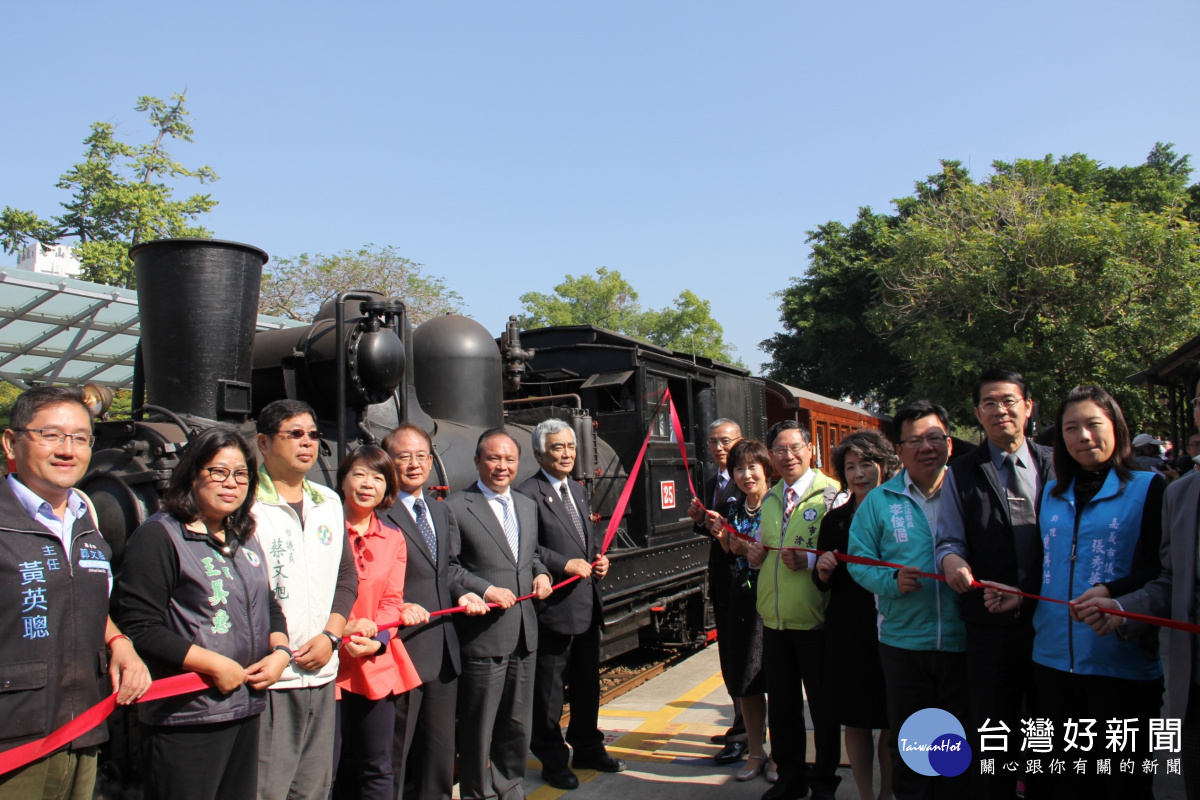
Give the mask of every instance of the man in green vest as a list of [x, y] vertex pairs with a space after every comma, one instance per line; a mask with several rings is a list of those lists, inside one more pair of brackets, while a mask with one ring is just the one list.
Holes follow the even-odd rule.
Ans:
[[[812, 577], [816, 556], [795, 550], [764, 549], [784, 547], [815, 548], [821, 520], [839, 491], [839, 483], [813, 468], [811, 432], [792, 420], [772, 426], [767, 441], [774, 467], [782, 478], [762, 503], [761, 546], [753, 548], [750, 561], [760, 568], [757, 608], [764, 622], [764, 667], [766, 671], [772, 756], [778, 765], [779, 782], [763, 795], [763, 800], [791, 800], [804, 797], [810, 787], [813, 800], [831, 800], [841, 779], [836, 774], [841, 752], [840, 729], [830, 714], [823, 672], [825, 640], [824, 622], [826, 595], [816, 587]], [[807, 738], [803, 711], [806, 694], [814, 727], [815, 763], [810, 773], [806, 767]]]

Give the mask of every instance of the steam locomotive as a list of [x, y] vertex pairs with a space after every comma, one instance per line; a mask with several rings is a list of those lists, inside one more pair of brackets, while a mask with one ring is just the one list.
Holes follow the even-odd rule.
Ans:
[[[316, 411], [323, 438], [312, 480], [332, 486], [339, 459], [350, 448], [377, 442], [403, 421], [430, 432], [435, 445], [432, 493], [443, 494], [464, 488], [476, 479], [473, 458], [476, 439], [484, 429], [504, 425], [522, 445], [518, 482], [536, 472], [530, 432], [539, 421], [556, 416], [572, 425], [579, 447], [574, 477], [587, 485], [598, 530], [606, 530], [628, 473], [649, 430], [650, 440], [641, 474], [610, 550], [611, 570], [602, 585], [607, 608], [602, 657], [610, 658], [648, 641], [702, 646], [713, 628], [705, 578], [709, 542], [687, 519], [689, 469], [698, 484], [713, 470], [706, 445], [708, 425], [719, 417], [736, 420], [748, 437], [762, 438], [771, 422], [793, 417], [813, 430], [819, 467], [842, 436], [859, 427], [880, 427], [882, 416], [753, 376], [741, 367], [675, 352], [593, 326], [573, 326], [521, 331], [514, 316], [498, 339], [466, 316], [444, 315], [412, 328], [402, 299], [365, 292], [344, 292], [324, 305], [308, 326], [255, 333], [261, 274], [268, 257], [261, 249], [231, 241], [175, 239], [140, 244], [131, 251], [137, 281], [142, 339], [135, 363], [132, 421], [97, 423], [97, 445], [81, 487], [91, 496], [117, 563], [127, 537], [154, 511], [190, 436], [219, 422], [254, 434], [253, 418], [268, 402], [285, 397], [307, 401]], [[660, 401], [664, 388], [671, 391], [685, 434], [686, 464]]]

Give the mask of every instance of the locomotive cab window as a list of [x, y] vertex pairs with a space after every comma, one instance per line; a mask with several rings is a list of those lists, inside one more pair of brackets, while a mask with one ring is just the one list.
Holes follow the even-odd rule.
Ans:
[[[645, 401], [647, 410], [652, 411], [658, 407], [668, 387], [667, 378], [647, 373], [645, 380]], [[651, 440], [670, 441], [674, 438], [672, 429], [669, 408], [664, 402], [651, 423]]]

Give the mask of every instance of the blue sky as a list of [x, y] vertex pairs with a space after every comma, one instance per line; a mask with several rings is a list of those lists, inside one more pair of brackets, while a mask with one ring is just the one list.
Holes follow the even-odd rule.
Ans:
[[1194, 55], [1200, 3], [907, 2], [454, 2], [378, 3], [7, 3], [6, 22], [0, 203], [52, 215], [65, 196], [53, 183], [79, 157], [91, 121], [109, 120], [140, 141], [147, 131], [132, 106], [141, 93], [165, 97], [186, 87], [196, 143], [175, 146], [172, 154], [189, 166], [210, 164], [222, 178], [210, 189], [220, 204], [204, 222], [218, 237], [254, 243], [277, 257], [391, 244], [463, 295], [466, 312], [497, 334], [525, 291], [548, 291], [565, 276], [607, 266], [634, 283], [645, 306], [661, 308], [687, 287], [710, 301], [739, 357], [755, 370], [767, 358], [756, 346], [779, 329], [777, 293], [807, 266], [806, 231], [830, 219], [850, 221], [862, 204], [884, 209], [947, 158], [960, 159], [981, 177], [992, 160], [1083, 152], [1112, 165], [1140, 163], [1159, 139], [1200, 158], [1200, 113]]

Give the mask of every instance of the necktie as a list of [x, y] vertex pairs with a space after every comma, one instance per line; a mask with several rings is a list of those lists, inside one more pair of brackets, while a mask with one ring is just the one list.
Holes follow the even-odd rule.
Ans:
[[497, 501], [501, 503], [503, 511], [503, 525], [505, 536], [515, 561], [519, 561], [519, 530], [514, 510], [510, 506], [511, 498], [504, 496], [497, 496]]
[[566, 510], [573, 523], [578, 537], [586, 550], [587, 545], [586, 538], [582, 522], [577, 510], [571, 498], [567, 484], [565, 482], [560, 484], [560, 493]]
[[724, 489], [727, 484], [727, 480], [724, 475], [718, 474], [716, 481], [715, 491], [711, 508], [716, 509], [720, 502]]
[[1016, 457], [1012, 454], [1005, 454], [1003, 467], [1007, 488], [1009, 512], [1013, 527], [1028, 525], [1036, 525], [1037, 521], [1033, 493], [1016, 468]]
[[798, 504], [799, 498], [798, 493], [789, 487], [785, 493], [785, 505], [782, 519], [781, 530], [781, 542], [786, 532], [789, 519]]
[[418, 498], [413, 505], [418, 528], [429, 549], [434, 561], [437, 562], [437, 542], [435, 533], [428, 517], [426, 508], [422, 499]]
[[1033, 492], [1017, 469], [1015, 455], [1007, 454], [1002, 467], [1007, 487], [1006, 493], [1017, 563], [1017, 581], [1020, 588], [1029, 591], [1036, 587], [1041, 575], [1041, 543]]

